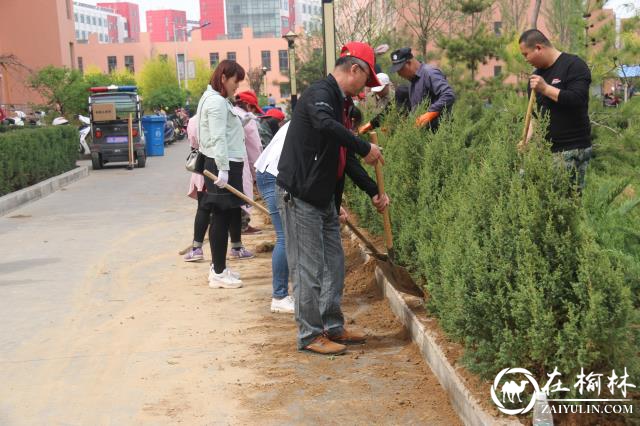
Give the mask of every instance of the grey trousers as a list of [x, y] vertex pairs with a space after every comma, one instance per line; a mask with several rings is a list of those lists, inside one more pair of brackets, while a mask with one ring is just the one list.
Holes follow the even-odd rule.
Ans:
[[293, 196], [288, 202], [284, 201], [285, 191], [277, 185], [276, 192], [277, 202], [285, 233], [285, 243], [288, 263], [291, 271], [295, 300], [295, 317], [298, 328], [297, 344], [300, 350], [326, 331], [331, 337], [343, 333], [344, 317], [340, 307], [344, 284], [345, 273], [344, 254], [341, 239], [338, 215], [333, 201], [325, 208], [318, 208]]

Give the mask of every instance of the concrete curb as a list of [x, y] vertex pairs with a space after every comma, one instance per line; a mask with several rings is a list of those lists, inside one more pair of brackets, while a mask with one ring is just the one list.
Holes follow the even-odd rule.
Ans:
[[[449, 363], [442, 349], [437, 343], [435, 337], [421, 322], [409, 306], [402, 293], [398, 292], [391, 284], [382, 269], [377, 265], [375, 272], [377, 284], [389, 302], [391, 309], [408, 331], [412, 340], [418, 347], [423, 357], [447, 393], [455, 411], [465, 425], [482, 426], [521, 426], [520, 421], [497, 418], [485, 411], [464, 384], [454, 367]], [[363, 258], [368, 261], [370, 257], [355, 236], [351, 234], [351, 239], [358, 243]], [[420, 299], [413, 296], [407, 295], [408, 300], [415, 299], [416, 303], [422, 303]]]
[[22, 206], [31, 202], [42, 198], [56, 191], [65, 186], [89, 175], [89, 170], [87, 166], [79, 166], [74, 169], [31, 186], [8, 194], [0, 197], [0, 217]]

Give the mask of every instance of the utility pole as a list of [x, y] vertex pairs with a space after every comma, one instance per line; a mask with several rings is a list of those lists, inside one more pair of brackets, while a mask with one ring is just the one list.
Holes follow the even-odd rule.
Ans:
[[336, 58], [335, 20], [334, 5], [333, 0], [322, 0], [323, 12], [323, 35], [325, 66], [325, 76], [332, 72], [335, 66]]

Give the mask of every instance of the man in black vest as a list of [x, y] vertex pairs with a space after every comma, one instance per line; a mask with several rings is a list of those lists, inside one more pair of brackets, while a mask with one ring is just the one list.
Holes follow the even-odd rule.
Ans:
[[298, 328], [298, 349], [323, 354], [340, 354], [345, 352], [347, 343], [364, 343], [364, 334], [344, 329], [344, 318], [340, 307], [345, 275], [344, 255], [340, 236], [339, 217], [345, 214], [340, 206], [346, 174], [370, 196], [375, 207], [381, 211], [390, 203], [386, 195], [378, 196], [376, 183], [371, 179], [356, 158], [357, 153], [370, 165], [383, 160], [379, 147], [355, 136], [351, 128], [352, 96], [358, 94], [366, 85], [370, 87], [380, 86], [374, 70], [374, 50], [365, 43], [353, 42], [345, 45], [332, 74], [310, 86], [299, 101], [293, 115], [278, 165], [277, 190], [278, 206], [284, 224], [287, 256], [294, 287], [296, 321]]

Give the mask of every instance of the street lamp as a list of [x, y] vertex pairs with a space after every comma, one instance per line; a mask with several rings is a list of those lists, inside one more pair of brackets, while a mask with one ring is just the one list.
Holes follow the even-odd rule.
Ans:
[[192, 31], [197, 29], [201, 29], [211, 24], [210, 23], [209, 21], [205, 21], [199, 26], [186, 31], [185, 38], [187, 43], [185, 46], [184, 68], [185, 80], [185, 89], [188, 89], [188, 48], [189, 38], [191, 35]]
[[261, 69], [263, 82], [264, 88], [264, 93], [263, 91], [264, 96], [267, 96], [267, 85], [266, 76], [268, 69], [265, 65]]
[[291, 100], [291, 111], [293, 111], [297, 102], [297, 90], [295, 64], [295, 41], [297, 37], [298, 37], [296, 33], [291, 30], [282, 37], [287, 40], [288, 46], [289, 73], [290, 78]]

